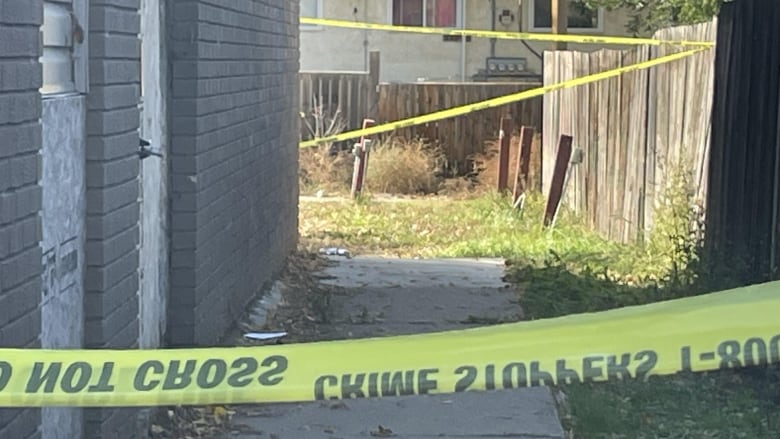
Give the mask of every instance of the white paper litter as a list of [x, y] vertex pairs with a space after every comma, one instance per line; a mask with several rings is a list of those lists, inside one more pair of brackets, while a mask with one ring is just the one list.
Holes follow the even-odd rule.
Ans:
[[287, 332], [273, 332], [269, 333], [261, 332], [252, 332], [244, 334], [244, 337], [255, 340], [270, 340], [283, 337], [287, 335]]
[[350, 255], [349, 251], [345, 249], [341, 248], [333, 247], [329, 247], [331, 248], [322, 248], [318, 251], [322, 254], [330, 256], [342, 256], [349, 257]]

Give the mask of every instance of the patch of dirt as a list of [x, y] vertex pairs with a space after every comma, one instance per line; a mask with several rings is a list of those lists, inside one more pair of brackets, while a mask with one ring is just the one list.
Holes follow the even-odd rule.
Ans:
[[185, 439], [220, 438], [234, 430], [228, 425], [234, 412], [222, 406], [209, 406], [207, 407], [175, 407], [161, 408], [154, 411], [149, 431], [149, 438], [154, 439]]
[[[318, 329], [319, 324], [328, 322], [330, 318], [328, 311], [331, 295], [343, 293], [338, 287], [325, 285], [320, 282], [323, 277], [322, 271], [327, 265], [335, 263], [320, 255], [301, 248], [289, 257], [285, 268], [278, 278], [283, 287], [283, 301], [269, 314], [266, 324], [261, 327], [250, 324], [245, 317], [225, 339], [228, 346], [258, 346], [270, 343], [250, 340], [243, 337], [244, 332], [261, 331], [284, 331], [289, 333], [281, 342], [290, 343], [313, 341], [321, 338]], [[149, 439], [214, 439], [231, 437], [235, 432], [262, 437], [263, 432], [246, 430], [250, 427], [231, 422], [232, 416], [240, 409], [223, 406], [191, 407], [157, 407], [153, 412], [149, 432]], [[242, 411], [252, 406], [242, 406]]]
[[[297, 252], [289, 257], [287, 265], [280, 277], [279, 281], [282, 285], [282, 301], [275, 309], [270, 312], [265, 325], [258, 327], [245, 321], [241, 326], [244, 331], [283, 331], [289, 334], [280, 342], [285, 343], [307, 342], [321, 339], [318, 325], [330, 322], [331, 316], [329, 311], [331, 297], [336, 294], [345, 294], [344, 289], [321, 283], [326, 277], [322, 272], [326, 267], [336, 263], [316, 253], [299, 248]], [[254, 341], [242, 339], [238, 342], [242, 345], [259, 345]]]

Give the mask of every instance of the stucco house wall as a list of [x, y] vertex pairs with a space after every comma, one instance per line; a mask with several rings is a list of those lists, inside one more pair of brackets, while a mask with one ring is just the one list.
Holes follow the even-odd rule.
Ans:
[[[490, 54], [490, 40], [486, 38], [474, 38], [464, 44], [459, 41], [443, 41], [442, 36], [347, 29], [301, 25], [301, 70], [336, 70], [359, 71], [367, 70], [369, 51], [377, 50], [381, 52], [382, 67], [379, 81], [388, 82], [403, 82], [423, 80], [460, 80], [463, 73], [469, 78], [485, 67], [485, 60]], [[392, 0], [303, 0], [316, 4], [319, 8], [318, 18], [323, 18], [388, 24], [392, 24]], [[460, 26], [470, 29], [491, 30], [491, 12], [490, 1], [464, 0], [466, 13], [458, 12]], [[531, 28], [529, 0], [524, 1], [520, 7], [517, 0], [496, 0], [497, 14], [506, 9], [514, 15], [514, 20], [506, 27], [497, 22], [496, 30], [535, 32], [543, 32]], [[580, 30], [574, 28], [570, 33], [585, 33], [597, 35], [627, 35], [625, 25], [628, 21], [628, 14], [622, 10], [601, 12], [602, 24], [599, 29]], [[528, 70], [541, 73], [541, 60], [518, 41], [497, 40], [495, 50], [495, 57], [523, 57], [527, 59]], [[550, 48], [553, 43], [543, 42], [527, 42], [538, 53]], [[595, 50], [602, 47], [582, 44], [569, 44], [571, 50]]]

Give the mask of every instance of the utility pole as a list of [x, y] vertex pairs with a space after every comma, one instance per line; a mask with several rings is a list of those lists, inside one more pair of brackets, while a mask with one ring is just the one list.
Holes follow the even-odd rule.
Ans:
[[[563, 35], [567, 34], [568, 26], [568, 6], [569, 0], [551, 0], [552, 29], [552, 33]], [[567, 50], [567, 44], [564, 42], [555, 42], [553, 48], [555, 50]]]

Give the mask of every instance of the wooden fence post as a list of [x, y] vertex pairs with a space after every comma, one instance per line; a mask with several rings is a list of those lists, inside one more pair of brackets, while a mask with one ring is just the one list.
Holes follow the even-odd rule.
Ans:
[[[366, 147], [366, 140], [365, 136], [361, 136], [359, 143], [356, 144], [354, 152], [355, 154], [351, 194], [352, 198], [356, 198], [361, 194], [364, 182], [367, 165], [368, 153]], [[375, 124], [375, 121], [371, 119], [364, 119], [362, 128], [365, 129]]]
[[518, 154], [513, 192], [513, 205], [516, 205], [518, 199], [528, 188], [528, 178], [530, 162], [530, 157], [533, 138], [535, 131], [533, 127], [523, 126], [520, 131], [520, 141]]
[[[553, 34], [564, 35], [568, 33], [568, 6], [569, 0], [551, 0], [551, 10], [552, 28]], [[553, 46], [553, 50], [567, 50], [567, 44], [564, 42], [555, 42]]]
[[511, 117], [502, 117], [499, 134], [500, 143], [498, 167], [498, 174], [497, 191], [502, 192], [507, 189], [511, 139], [512, 135], [513, 121]]
[[559, 139], [557, 150], [557, 154], [544, 216], [544, 226], [549, 227], [554, 222], [562, 197], [563, 191], [572, 151], [572, 137], [567, 135], [561, 135]]

